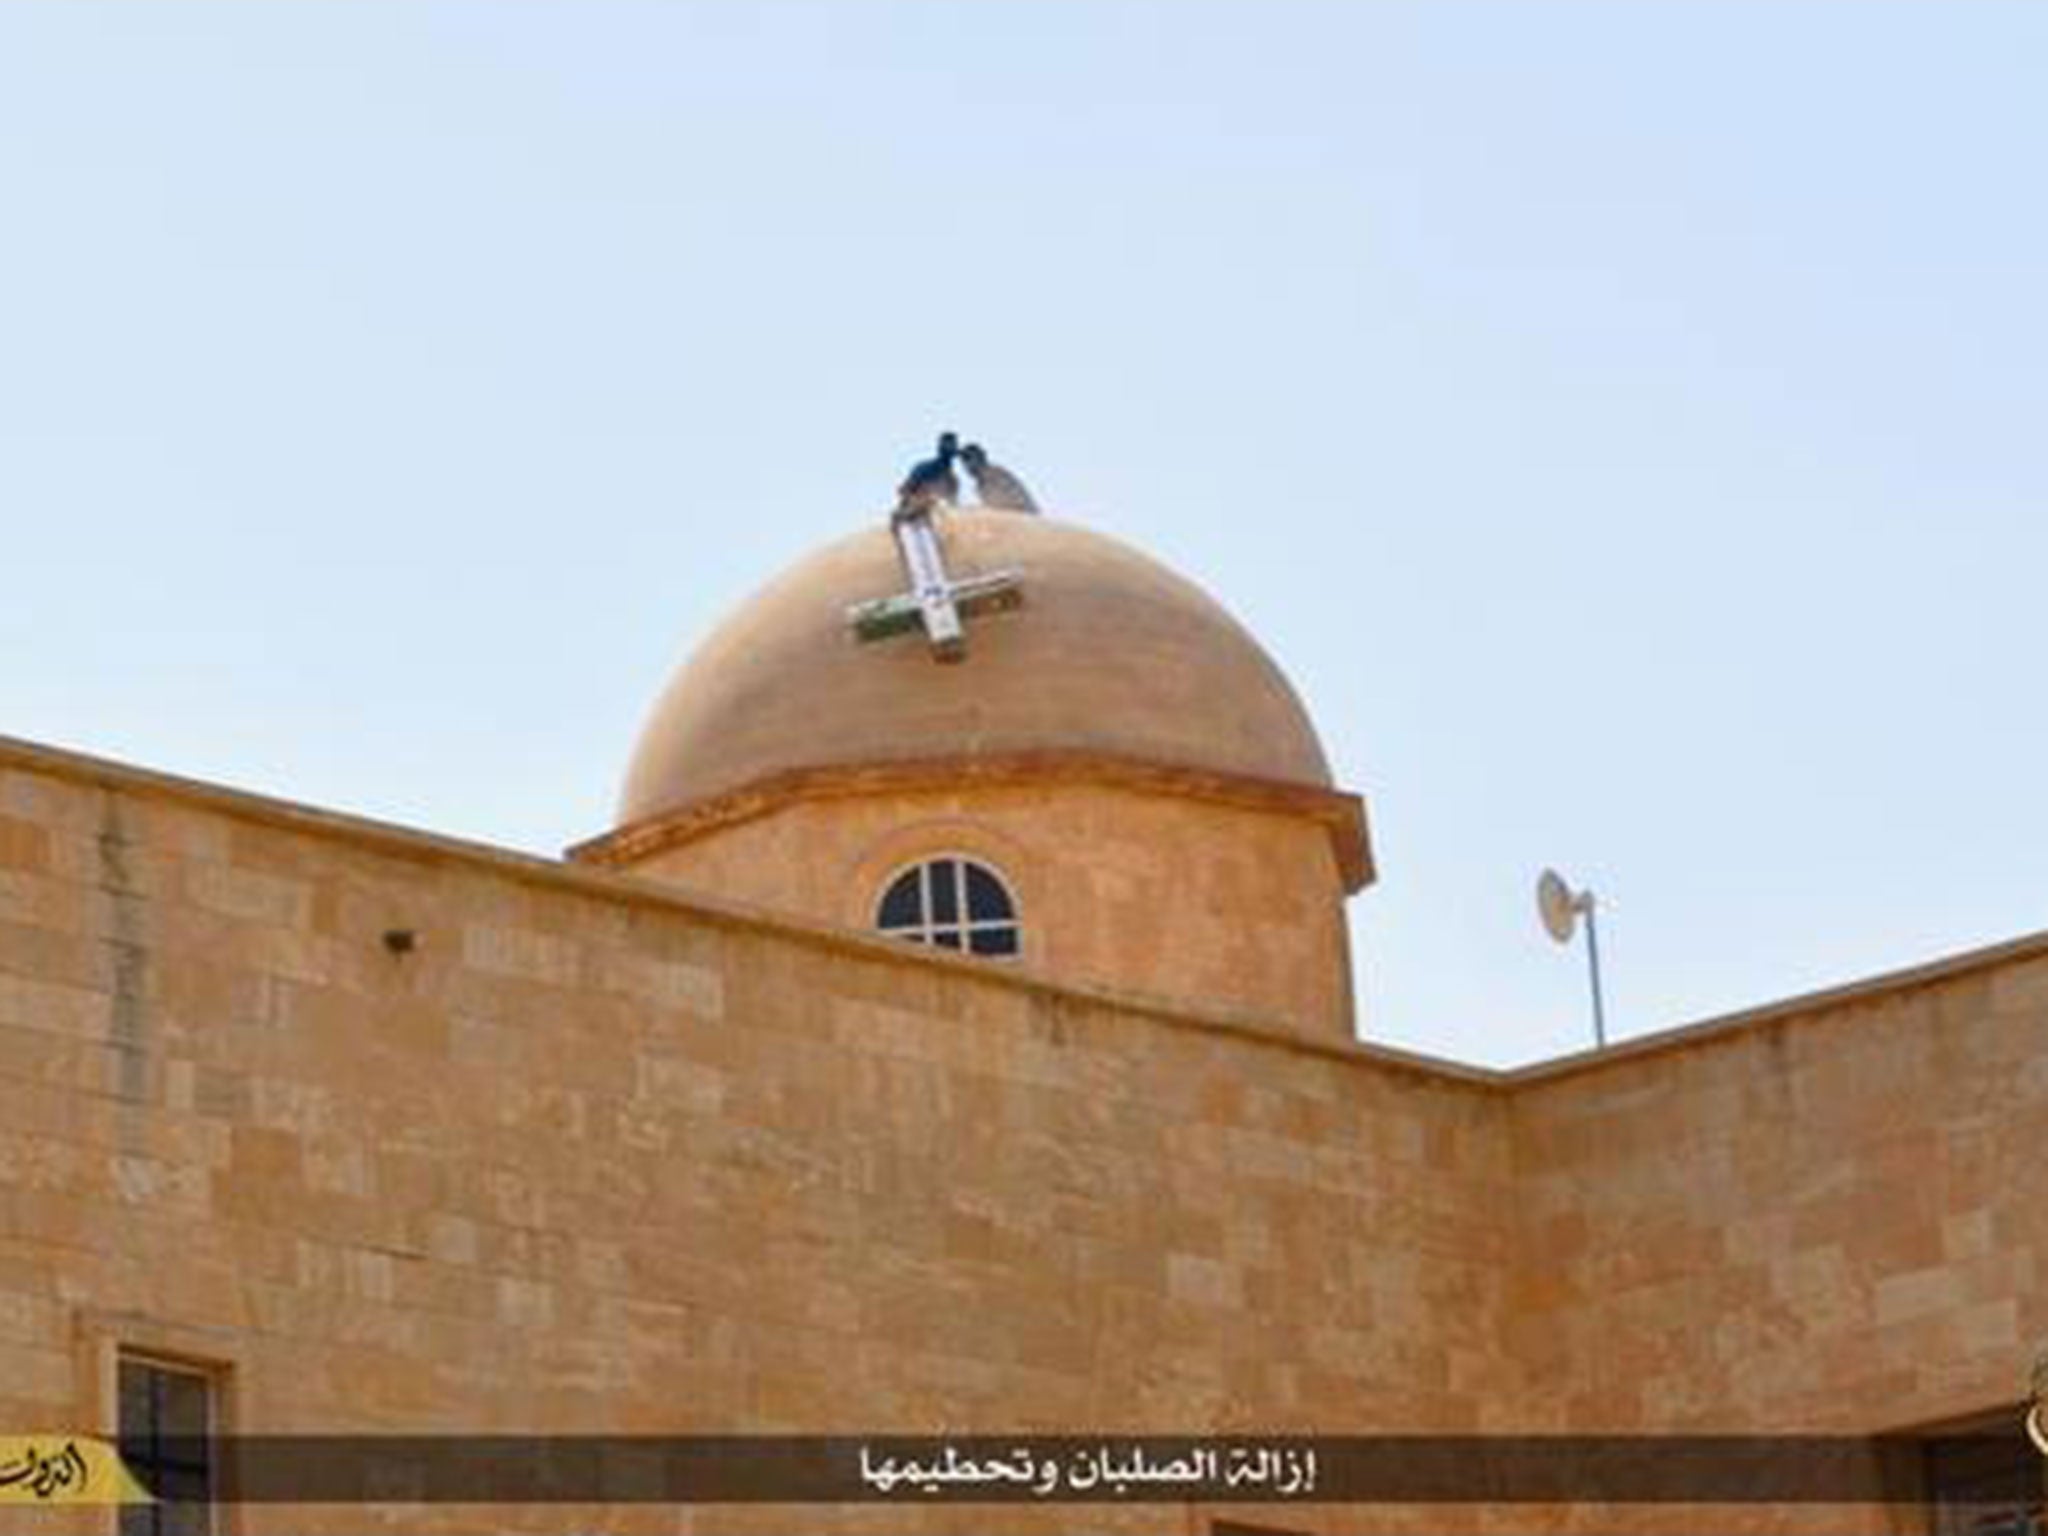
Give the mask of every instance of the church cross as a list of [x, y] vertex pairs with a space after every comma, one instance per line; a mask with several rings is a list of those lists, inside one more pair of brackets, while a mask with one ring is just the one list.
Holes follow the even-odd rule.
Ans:
[[890, 521], [908, 591], [855, 604], [847, 610], [848, 622], [861, 642], [874, 641], [922, 627], [935, 659], [943, 663], [963, 660], [966, 650], [964, 619], [983, 613], [1015, 608], [1023, 602], [1022, 573], [1012, 568], [956, 579], [948, 573], [930, 503], [900, 508]]

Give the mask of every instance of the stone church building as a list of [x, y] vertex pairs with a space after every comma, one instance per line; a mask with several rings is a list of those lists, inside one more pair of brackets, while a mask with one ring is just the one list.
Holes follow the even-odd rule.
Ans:
[[[967, 510], [935, 518], [951, 576], [1010, 574], [1020, 605], [966, 617], [964, 658], [941, 665], [919, 631], [860, 640], [846, 605], [904, 589], [895, 527], [872, 526], [811, 555], [744, 604], [674, 677], [631, 755], [617, 824], [553, 861], [0, 740], [0, 1432], [138, 1433], [168, 1419], [227, 1432], [710, 1434], [1917, 1432], [1934, 1425], [2018, 1425], [2048, 1304], [2048, 936], [2037, 936], [1543, 1065], [1493, 1072], [1377, 1047], [1356, 1018], [1344, 902], [1375, 878], [1365, 801], [1334, 783], [1311, 721], [1273, 662], [1215, 600], [1134, 548], [1053, 517]], [[0, 1509], [0, 1529], [112, 1532], [1026, 1530], [1852, 1529], [1805, 1510], [1666, 1511], [1203, 1505], [194, 1508], [183, 1513]], [[1856, 1529], [1965, 1530], [1934, 1458], [1920, 1495], [1861, 1513]]]

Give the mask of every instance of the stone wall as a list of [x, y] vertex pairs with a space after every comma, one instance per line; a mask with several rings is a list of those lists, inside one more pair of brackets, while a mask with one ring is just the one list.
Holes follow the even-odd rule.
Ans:
[[1943, 968], [1602, 1063], [1523, 1075], [1509, 1099], [1521, 1254], [1513, 1307], [1515, 1353], [1554, 1422], [1575, 1425], [1894, 1429], [1960, 1417], [2024, 1398], [2028, 1364], [2048, 1329], [2048, 960], [2038, 942], [1977, 963]]
[[1507, 1271], [1505, 1124], [1484, 1081], [1036, 982], [1024, 974], [690, 902], [662, 889], [15, 748], [0, 771], [0, 1424], [111, 1427], [113, 1351], [144, 1347], [224, 1371], [235, 1425], [249, 1430], [742, 1431], [1471, 1427], [1495, 1385]]
[[[234, 1427], [246, 1430], [837, 1431], [1894, 1428], [2018, 1398], [2031, 1341], [2048, 1330], [2039, 1272], [2048, 1230], [2048, 961], [2037, 944], [1584, 1061], [1501, 1076], [1296, 1036], [685, 896], [652, 884], [368, 825], [21, 746], [0, 746], [0, 1425], [111, 1429], [114, 1351], [141, 1348], [222, 1370]], [[822, 1525], [817, 1513], [639, 1510], [591, 1514], [583, 1530], [785, 1530]], [[1276, 1526], [1445, 1529], [1459, 1518], [1447, 1511], [1255, 1515]], [[326, 1526], [247, 1513], [238, 1533], [365, 1528], [362, 1511], [338, 1511]], [[1125, 1511], [1118, 1529], [1202, 1530], [1194, 1511]], [[576, 1529], [562, 1511], [444, 1528]], [[954, 1529], [1062, 1529], [1023, 1512]], [[898, 1512], [863, 1510], [840, 1528], [900, 1527]]]

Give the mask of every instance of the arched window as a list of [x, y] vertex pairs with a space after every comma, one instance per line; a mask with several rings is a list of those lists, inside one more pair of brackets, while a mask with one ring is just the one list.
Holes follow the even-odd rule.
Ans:
[[1019, 953], [1020, 941], [1015, 902], [1001, 876], [989, 866], [957, 856], [932, 859], [899, 873], [888, 884], [877, 905], [876, 926], [885, 935], [986, 956], [1013, 956]]

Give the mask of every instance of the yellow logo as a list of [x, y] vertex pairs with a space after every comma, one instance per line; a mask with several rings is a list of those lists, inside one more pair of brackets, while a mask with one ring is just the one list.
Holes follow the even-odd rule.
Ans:
[[36, 1435], [28, 1436], [0, 1436], [0, 1506], [24, 1504], [59, 1505], [102, 1505], [152, 1502], [151, 1497], [128, 1470], [115, 1447], [105, 1440], [86, 1436]]

